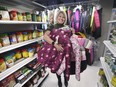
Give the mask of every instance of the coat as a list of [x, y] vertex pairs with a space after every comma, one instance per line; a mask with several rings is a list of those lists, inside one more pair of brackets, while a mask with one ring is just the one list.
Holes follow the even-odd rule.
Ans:
[[60, 29], [53, 29], [52, 31], [51, 29], [50, 38], [55, 41], [56, 41], [56, 37], [59, 37], [58, 41], [59, 45], [60, 43], [64, 49], [64, 51], [62, 52], [57, 51], [57, 49], [52, 45], [46, 42], [45, 42], [43, 47], [38, 51], [38, 61], [42, 64], [50, 68], [52, 73], [56, 73], [58, 70], [64, 58], [65, 58], [65, 64], [66, 62], [65, 68], [66, 66], [65, 73], [67, 80], [69, 80], [70, 72], [70, 66], [71, 52], [69, 52], [73, 49], [72, 48], [70, 40], [71, 32], [70, 30], [65, 30], [67, 31]]

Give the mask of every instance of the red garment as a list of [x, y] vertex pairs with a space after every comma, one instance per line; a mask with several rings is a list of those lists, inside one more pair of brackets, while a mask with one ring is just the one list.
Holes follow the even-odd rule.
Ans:
[[53, 29], [50, 34], [50, 38], [55, 41], [56, 41], [56, 37], [58, 36], [59, 37], [58, 42], [60, 44], [61, 44], [64, 50], [63, 52], [58, 52], [56, 48], [52, 45], [48, 43], [45, 43], [43, 47], [39, 50], [38, 55], [38, 61], [42, 64], [50, 68], [52, 73], [56, 73], [60, 66], [63, 60], [64, 57], [66, 61], [66, 68], [65, 72], [67, 80], [69, 80], [70, 72], [70, 64], [71, 52], [70, 52], [72, 48], [70, 40], [71, 32], [70, 30], [66, 30], [66, 31], [59, 29]]

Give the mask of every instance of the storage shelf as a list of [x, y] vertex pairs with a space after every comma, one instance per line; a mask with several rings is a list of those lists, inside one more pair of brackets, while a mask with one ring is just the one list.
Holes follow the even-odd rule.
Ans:
[[3, 47], [0, 48], [0, 53], [1, 53], [15, 49], [20, 47], [23, 46], [36, 42], [42, 40], [43, 37], [38, 38], [34, 39], [33, 39], [22, 42], [11, 45]]
[[116, 47], [114, 46], [113, 45], [110, 41], [106, 40], [107, 41], [103, 41], [103, 42], [106, 46], [111, 52], [116, 58]]
[[100, 81], [100, 77], [98, 73], [98, 76], [97, 87], [103, 87], [102, 83]]
[[98, 82], [97, 83], [98, 86], [96, 87], [103, 87], [102, 83]]
[[35, 85], [34, 86], [34, 87], [38, 87], [40, 84], [49, 74], [50, 73], [46, 72], [44, 77], [42, 77], [39, 79], [37, 84]]
[[47, 24], [47, 22], [41, 22], [29, 21], [18, 21], [6, 20], [0, 20], [0, 24]]
[[37, 71], [32, 74], [29, 78], [25, 80], [22, 84], [18, 83], [13, 87], [21, 87], [33, 77], [34, 75], [38, 73], [38, 71], [42, 68], [40, 67]]
[[111, 83], [111, 80], [113, 75], [107, 63], [105, 62], [104, 57], [101, 57], [100, 60], [105, 73], [105, 75], [107, 79], [109, 86], [109, 87], [113, 87]]
[[115, 23], [116, 21], [116, 20], [109, 20], [111, 21], [107, 21], [107, 23]]
[[30, 62], [37, 58], [37, 54], [35, 54], [34, 57], [31, 58], [27, 58], [20, 62], [11, 67], [7, 69], [1, 73], [0, 74], [0, 81], [7, 77], [8, 76], [21, 68]]

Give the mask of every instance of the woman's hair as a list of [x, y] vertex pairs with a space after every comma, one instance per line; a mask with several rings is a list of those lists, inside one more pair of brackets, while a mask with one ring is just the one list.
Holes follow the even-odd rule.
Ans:
[[51, 22], [50, 19], [51, 21], [51, 17], [53, 17], [53, 20], [52, 21], [54, 24], [54, 16], [53, 12], [50, 12], [49, 15], [49, 22]]
[[65, 16], [65, 20], [64, 25], [65, 25], [67, 21], [67, 17], [66, 12], [62, 11], [59, 10], [59, 12], [58, 10], [55, 18], [54, 16], [55, 20], [54, 18], [54, 23], [57, 24], [57, 19], [60, 13], [61, 13]]

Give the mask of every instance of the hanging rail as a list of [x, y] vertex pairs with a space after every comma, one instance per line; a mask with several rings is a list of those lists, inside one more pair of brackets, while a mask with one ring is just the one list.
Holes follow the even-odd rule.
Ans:
[[47, 7], [47, 9], [56, 7], [65, 6], [74, 6], [80, 4], [88, 4], [95, 3], [99, 3], [99, 0], [93, 0], [91, 1], [83, 1], [70, 3], [62, 4], [53, 5], [49, 6], [45, 6]]
[[42, 7], [44, 8], [48, 8], [47, 7], [34, 1], [32, 1], [32, 3]]

